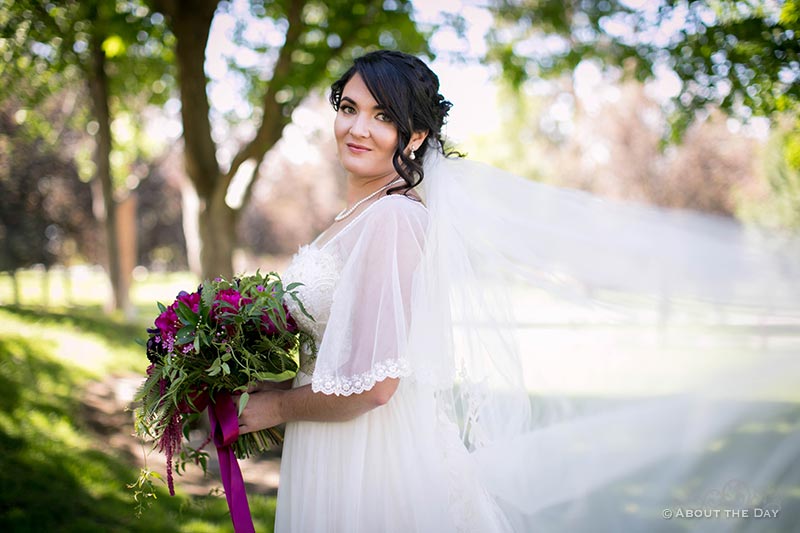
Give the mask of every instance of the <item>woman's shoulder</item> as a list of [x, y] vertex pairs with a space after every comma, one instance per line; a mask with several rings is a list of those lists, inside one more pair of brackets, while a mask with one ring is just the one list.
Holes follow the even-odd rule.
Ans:
[[373, 202], [348, 225], [340, 233], [343, 242], [352, 244], [363, 239], [370, 241], [387, 239], [393, 235], [413, 234], [421, 237], [427, 228], [428, 218], [428, 211], [422, 202], [399, 194], [395, 195], [386, 195]]
[[427, 208], [423, 202], [415, 194], [414, 196], [401, 194], [391, 194], [383, 196], [374, 202], [364, 213], [371, 211], [377, 214], [383, 213], [389, 214], [427, 215]]
[[396, 195], [385, 195], [362, 207], [361, 211], [354, 214], [339, 228], [330, 227], [313, 242], [318, 246], [323, 247], [334, 241], [338, 241], [341, 245], [352, 246], [355, 242], [366, 236], [380, 236], [391, 227], [404, 227], [418, 233], [424, 232], [428, 221], [428, 212], [426, 206], [418, 199], [398, 194]]
[[372, 204], [369, 207], [363, 214], [362, 220], [360, 222], [365, 225], [383, 224], [394, 221], [402, 225], [410, 224], [416, 226], [426, 226], [428, 219], [428, 211], [426, 206], [418, 198], [414, 198], [400, 194], [384, 195]]
[[400, 194], [384, 196], [371, 204], [367, 210], [342, 233], [340, 243], [342, 250], [347, 251], [359, 250], [369, 254], [379, 254], [374, 257], [394, 256], [399, 250], [403, 254], [417, 254], [422, 249], [426, 236], [428, 225], [428, 212], [423, 203]]

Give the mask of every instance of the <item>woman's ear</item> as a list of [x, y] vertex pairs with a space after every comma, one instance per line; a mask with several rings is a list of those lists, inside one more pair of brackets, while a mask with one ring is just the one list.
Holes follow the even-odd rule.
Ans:
[[408, 149], [414, 151], [418, 150], [421, 146], [427, 137], [429, 131], [425, 130], [412, 133], [410, 140], [408, 144]]

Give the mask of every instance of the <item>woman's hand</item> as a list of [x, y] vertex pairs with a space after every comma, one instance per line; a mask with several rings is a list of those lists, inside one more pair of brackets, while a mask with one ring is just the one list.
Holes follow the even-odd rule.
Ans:
[[281, 396], [286, 392], [279, 390], [262, 390], [251, 393], [247, 404], [239, 417], [239, 433], [243, 434], [273, 427], [285, 422], [280, 415], [280, 404]]

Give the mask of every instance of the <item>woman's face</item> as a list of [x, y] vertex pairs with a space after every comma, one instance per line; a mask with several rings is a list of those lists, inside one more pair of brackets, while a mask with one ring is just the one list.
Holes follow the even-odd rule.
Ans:
[[340, 162], [347, 171], [357, 178], [376, 179], [396, 174], [392, 161], [397, 144], [398, 133], [395, 126], [371, 94], [360, 75], [356, 73], [344, 86], [334, 125], [334, 129]]

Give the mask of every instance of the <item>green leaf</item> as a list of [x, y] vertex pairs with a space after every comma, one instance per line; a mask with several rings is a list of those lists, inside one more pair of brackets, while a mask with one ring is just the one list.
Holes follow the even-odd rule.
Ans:
[[215, 376], [219, 374], [221, 370], [221, 362], [219, 358], [217, 358], [212, 364], [209, 368], [206, 369], [206, 373], [207, 372], [209, 376]]
[[282, 382], [295, 377], [297, 373], [296, 368], [294, 369], [289, 369], [282, 372], [261, 372], [254, 374], [260, 382], [261, 381]]
[[193, 312], [184, 302], [179, 302], [176, 311], [176, 313], [183, 323], [187, 325], [191, 325], [196, 326], [199, 322], [199, 314]]
[[275, 308], [280, 317], [280, 323], [285, 325], [287, 322], [287, 318], [286, 313], [282, 305], [279, 305]]
[[315, 322], [317, 322], [316, 321], [313, 316], [308, 313], [303, 304], [301, 300], [299, 299], [295, 293], [289, 293], [290, 295], [295, 301], [298, 305], [302, 313], [311, 320]]
[[194, 335], [195, 326], [191, 325], [187, 325], [179, 330], [176, 335], [176, 344], [186, 344], [190, 342], [195, 338]]
[[166, 312], [167, 309], [163, 303], [159, 302], [157, 302], [158, 307], [160, 312], [162, 313]]
[[238, 412], [238, 416], [242, 416], [241, 415], [249, 400], [250, 394], [246, 392], [245, 392], [241, 394], [239, 401]]
[[213, 285], [209, 280], [204, 280], [201, 295], [201, 308], [207, 317], [208, 312], [213, 304], [216, 295], [216, 291]]

